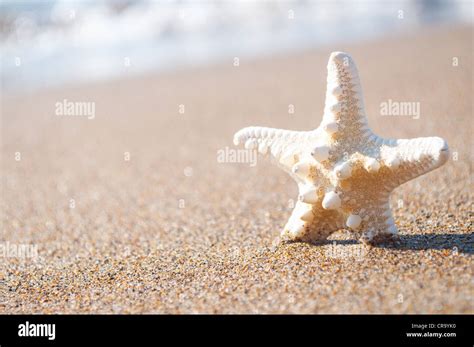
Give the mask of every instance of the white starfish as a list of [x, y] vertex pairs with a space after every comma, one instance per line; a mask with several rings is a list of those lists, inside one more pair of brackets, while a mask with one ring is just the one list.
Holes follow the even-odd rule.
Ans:
[[372, 133], [367, 123], [361, 86], [356, 66], [350, 55], [340, 52], [333, 52], [329, 58], [326, 99], [323, 119], [319, 127], [311, 131], [294, 131], [261, 127], [247, 127], [234, 134], [234, 144], [244, 143], [246, 149], [257, 150], [263, 154], [270, 152], [280, 166], [295, 179], [299, 187], [299, 199], [289, 220], [282, 232], [282, 237], [289, 240], [315, 242], [324, 240], [333, 232], [346, 227], [354, 231], [361, 240], [367, 243], [398, 233], [389, 207], [389, 195], [396, 187], [445, 163], [449, 155], [447, 143], [444, 139], [437, 137], [395, 140], [382, 138]]

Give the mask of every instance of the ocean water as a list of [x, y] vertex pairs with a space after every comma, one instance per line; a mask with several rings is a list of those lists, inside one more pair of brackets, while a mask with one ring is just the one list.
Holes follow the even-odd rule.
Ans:
[[243, 59], [312, 48], [344, 41], [356, 42], [392, 33], [408, 31], [427, 25], [437, 25], [449, 22], [472, 23], [474, 3], [470, 0], [446, 1], [429, 0], [367, 1], [238, 1], [234, 0], [220, 1], [157, 1], [98, 0], [94, 1], [49, 0], [21, 1], [0, 0], [0, 67], [2, 92], [13, 92], [61, 85], [65, 83], [86, 82], [143, 73], [227, 61], [232, 64]]

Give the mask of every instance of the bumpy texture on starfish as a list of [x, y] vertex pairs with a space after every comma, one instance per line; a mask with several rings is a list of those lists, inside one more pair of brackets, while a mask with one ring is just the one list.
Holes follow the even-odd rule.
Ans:
[[398, 234], [389, 206], [389, 195], [398, 186], [414, 178], [437, 168], [446, 162], [449, 156], [447, 143], [444, 139], [437, 137], [395, 140], [382, 138], [372, 133], [367, 123], [361, 86], [356, 66], [350, 55], [340, 52], [333, 52], [329, 59], [325, 108], [322, 122], [317, 129], [310, 131], [294, 131], [260, 127], [248, 127], [240, 130], [234, 136], [234, 144], [244, 143], [246, 149], [257, 150], [262, 154], [270, 152], [280, 166], [296, 180], [300, 194], [293, 212], [282, 233], [282, 238], [286, 240], [316, 242], [325, 240], [331, 233], [343, 228], [350, 228], [362, 242], [369, 243]]

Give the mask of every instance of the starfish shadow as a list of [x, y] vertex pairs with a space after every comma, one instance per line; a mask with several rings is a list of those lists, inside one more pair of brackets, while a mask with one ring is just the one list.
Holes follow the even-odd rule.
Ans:
[[[406, 250], [449, 250], [455, 252], [456, 250], [460, 253], [470, 254], [470, 255], [474, 254], [474, 233], [466, 234], [426, 234], [404, 235], [399, 234], [396, 240], [383, 241], [374, 245], [374, 247], [391, 249]], [[345, 240], [327, 240], [327, 243], [335, 243], [339, 245], [352, 245], [360, 243], [357, 240], [351, 239]]]
[[383, 242], [379, 244], [375, 245], [375, 247], [404, 250], [449, 250], [456, 252], [474, 255], [474, 233], [466, 234], [446, 234], [426, 234], [404, 235], [399, 235], [398, 239], [394, 241]]

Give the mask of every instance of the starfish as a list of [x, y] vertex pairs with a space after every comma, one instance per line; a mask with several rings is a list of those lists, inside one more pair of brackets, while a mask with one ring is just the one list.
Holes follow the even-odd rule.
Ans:
[[283, 240], [317, 243], [322, 242], [335, 231], [346, 228], [352, 231], [360, 241], [371, 244], [397, 235], [398, 231], [390, 209], [389, 196], [394, 189], [404, 183], [441, 166], [448, 160], [449, 152], [446, 141], [439, 137], [429, 137], [410, 139], [385, 139], [374, 134], [368, 125], [360, 81], [355, 63], [349, 54], [341, 52], [333, 52], [330, 56], [328, 64], [327, 88], [324, 112], [321, 124], [313, 131], [296, 131], [262, 127], [246, 127], [234, 134], [234, 144], [243, 143], [247, 150], [256, 150], [263, 155], [270, 153], [280, 167], [285, 171], [298, 183], [299, 195], [293, 211], [281, 234]]

